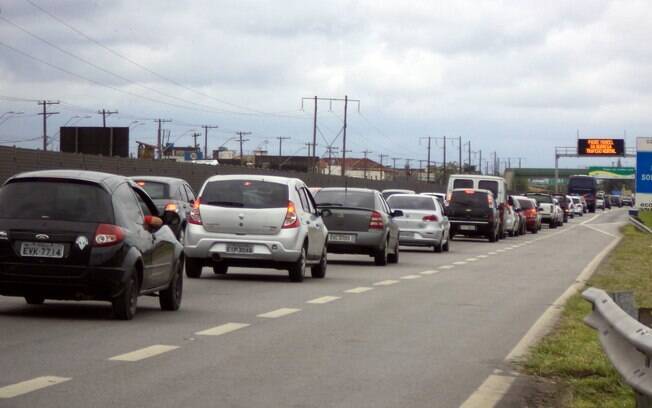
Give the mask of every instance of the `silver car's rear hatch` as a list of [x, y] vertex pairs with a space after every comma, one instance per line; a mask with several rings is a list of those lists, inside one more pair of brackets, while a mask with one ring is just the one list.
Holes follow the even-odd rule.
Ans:
[[249, 234], [262, 235], [274, 235], [278, 234], [282, 227], [288, 208], [251, 209], [245, 208], [233, 208], [208, 205], [201, 205], [200, 210], [204, 227], [208, 232], [245, 235]]

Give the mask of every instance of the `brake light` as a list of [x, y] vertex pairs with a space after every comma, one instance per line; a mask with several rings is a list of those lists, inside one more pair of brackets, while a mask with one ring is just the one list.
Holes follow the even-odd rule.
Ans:
[[368, 227], [369, 230], [382, 229], [384, 229], [384, 224], [382, 216], [379, 212], [375, 211], [372, 211]]
[[463, 191], [467, 194], [473, 194], [476, 192], [472, 189], [466, 189]]
[[174, 203], [169, 203], [165, 206], [164, 211], [167, 211], [178, 212], [178, 206]]
[[[489, 207], [493, 207], [493, 198], [492, 196], [488, 194], [487, 197], [487, 202]], [[502, 212], [502, 207], [500, 209]]]
[[124, 238], [124, 234], [122, 230], [119, 226], [108, 224], [99, 224], [95, 232], [94, 246], [99, 247], [105, 247], [114, 245], [118, 244], [122, 242]]
[[288, 201], [287, 211], [284, 222], [282, 227], [283, 229], [296, 228], [300, 226], [300, 222], [297, 214], [295, 205], [292, 201]]
[[198, 225], [202, 225], [202, 221], [200, 211], [200, 198], [198, 198], [193, 202], [193, 207], [190, 212], [188, 216], [188, 222], [191, 224]]
[[433, 214], [434, 215], [428, 215], [423, 217], [422, 220], [422, 221], [427, 222], [436, 222], [438, 221], [438, 217], [437, 216]]

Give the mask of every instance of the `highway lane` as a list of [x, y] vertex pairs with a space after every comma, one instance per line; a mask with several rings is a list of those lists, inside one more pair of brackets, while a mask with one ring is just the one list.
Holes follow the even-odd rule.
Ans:
[[[3, 330], [0, 339], [0, 388], [43, 376], [55, 376], [70, 380], [0, 402], [0, 406], [173, 406], [304, 406], [308, 407], [345, 406], [459, 406], [501, 362], [547, 306], [555, 300], [602, 248], [612, 241], [626, 215], [623, 209], [578, 217], [566, 226], [492, 244], [475, 240], [453, 241], [450, 254], [437, 254], [423, 250], [402, 250], [400, 264], [376, 268], [370, 258], [355, 256], [332, 256], [327, 279], [290, 284], [284, 272], [235, 269], [226, 276], [215, 276], [207, 267], [201, 280], [187, 280], [181, 312], [161, 313], [156, 299], [141, 297], [138, 314], [132, 322], [113, 321], [108, 303], [49, 302], [39, 307], [28, 306], [20, 299], [0, 298], [0, 320]], [[134, 363], [108, 359], [155, 345], [174, 346], [168, 349], [148, 349], [136, 354]], [[301, 310], [275, 318], [258, 316], [284, 308]], [[195, 334], [216, 327], [213, 336]], [[146, 358], [149, 353], [163, 353]]]

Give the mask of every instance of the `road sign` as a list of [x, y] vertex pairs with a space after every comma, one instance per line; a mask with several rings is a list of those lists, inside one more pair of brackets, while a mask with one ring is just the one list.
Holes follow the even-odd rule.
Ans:
[[637, 154], [636, 177], [636, 205], [639, 210], [652, 210], [652, 138], [645, 138], [639, 137], [637, 140]]
[[578, 156], [624, 156], [625, 152], [625, 146], [624, 139], [612, 139], [578, 139], [578, 145], [577, 152]]
[[636, 167], [611, 167], [595, 166], [591, 166], [588, 171], [588, 175], [601, 179], [635, 179]]

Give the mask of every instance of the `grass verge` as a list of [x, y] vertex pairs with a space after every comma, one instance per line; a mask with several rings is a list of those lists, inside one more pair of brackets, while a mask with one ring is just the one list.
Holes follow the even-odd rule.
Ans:
[[652, 211], [639, 211], [639, 219], [647, 226], [651, 228], [652, 228]]
[[[583, 320], [591, 311], [591, 305], [578, 294], [570, 298], [554, 331], [533, 348], [521, 364], [523, 370], [528, 374], [556, 384], [557, 391], [554, 395], [544, 396], [545, 406], [553, 406], [574, 407], [635, 407], [633, 392], [621, 379], [603, 352], [595, 331], [584, 324]], [[634, 291], [638, 307], [652, 307], [652, 235], [643, 234], [630, 225], [623, 228], [623, 239], [598, 268], [588, 285], [610, 291]]]

